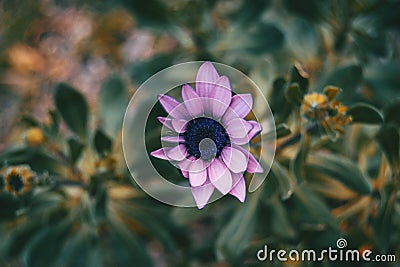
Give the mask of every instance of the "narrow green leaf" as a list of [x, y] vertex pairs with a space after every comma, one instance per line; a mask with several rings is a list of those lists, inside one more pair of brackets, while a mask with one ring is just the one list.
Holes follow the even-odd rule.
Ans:
[[51, 173], [59, 173], [66, 168], [56, 159], [52, 156], [47, 154], [44, 150], [27, 147], [12, 147], [0, 153], [0, 165], [10, 165], [29, 164], [33, 171], [40, 172], [47, 171]]
[[0, 220], [3, 220], [11, 218], [15, 216], [17, 211], [21, 206], [21, 202], [20, 199], [11, 194], [0, 192], [0, 204], [1, 202], [0, 209]]
[[22, 225], [21, 225], [15, 230], [6, 244], [5, 250], [3, 252], [4, 256], [9, 260], [21, 255], [24, 250], [27, 246], [30, 241], [43, 229], [41, 221], [32, 217], [29, 221]]
[[79, 92], [69, 85], [65, 83], [59, 83], [55, 88], [54, 99], [57, 109], [65, 122], [70, 129], [77, 134], [83, 139], [85, 139], [87, 132], [88, 110], [88, 105], [83, 95]]
[[60, 256], [62, 249], [65, 244], [65, 240], [68, 236], [72, 225], [70, 220], [66, 220], [68, 221], [63, 221], [46, 229], [43, 234], [34, 240], [29, 246], [26, 256], [26, 262], [28, 266], [33, 267], [54, 266]]
[[114, 256], [112, 265], [117, 266], [129, 266], [133, 263], [138, 266], [149, 267], [153, 265], [147, 251], [143, 241], [137, 237], [134, 233], [128, 229], [123, 222], [113, 217], [112, 223], [110, 220], [110, 224], [109, 235], [105, 237], [107, 238], [110, 245], [104, 248], [111, 252]]
[[298, 83], [293, 83], [289, 85], [285, 91], [285, 96], [288, 101], [289, 102], [297, 106], [299, 106], [302, 102], [302, 101], [304, 94]]
[[400, 140], [399, 133], [396, 127], [392, 125], [383, 125], [375, 137], [380, 146], [384, 153], [392, 169], [393, 174], [398, 174], [400, 166], [399, 165], [399, 152]]
[[384, 119], [385, 123], [393, 123], [397, 125], [398, 126], [400, 126], [400, 115], [399, 117], [400, 111], [400, 99], [397, 99], [397, 100], [388, 104], [384, 106], [383, 111], [384, 115]]
[[304, 179], [304, 167], [307, 156], [309, 151], [310, 141], [310, 136], [308, 133], [304, 132], [302, 135], [299, 147], [296, 155], [294, 159], [291, 161], [290, 166], [290, 173], [295, 177], [297, 182], [303, 181]]
[[337, 230], [338, 226], [336, 218], [332, 215], [330, 210], [324, 201], [318, 197], [315, 193], [307, 188], [305, 184], [300, 185], [295, 187], [294, 193], [292, 198], [290, 199], [296, 207], [293, 209], [295, 214], [299, 217], [301, 223], [315, 225], [317, 226], [321, 224], [330, 226], [332, 228]]
[[123, 82], [119, 76], [113, 75], [106, 80], [102, 86], [99, 96], [99, 114], [102, 127], [108, 136], [114, 136], [120, 132], [126, 107], [129, 99], [127, 90]]
[[360, 103], [359, 103], [350, 107], [346, 113], [348, 115], [352, 116], [352, 122], [360, 123], [375, 124], [379, 124], [383, 122], [383, 118], [382, 115], [379, 110], [378, 110], [374, 107], [368, 104]]
[[275, 133], [271, 132], [266, 132], [268, 133], [264, 134], [263, 135], [264, 140], [271, 140], [276, 137], [276, 139], [282, 138], [287, 136], [291, 134], [291, 130], [289, 128], [286, 124], [283, 123], [276, 126]]
[[69, 148], [69, 157], [72, 164], [75, 164], [76, 162], [80, 157], [85, 146], [80, 141], [75, 138], [72, 137], [67, 140]]
[[373, 232], [374, 230], [374, 235], [383, 253], [387, 253], [390, 246], [390, 240], [393, 233], [393, 223], [392, 221], [395, 214], [394, 206], [396, 199], [395, 194], [390, 195], [384, 202], [381, 209], [378, 214], [376, 218], [373, 218], [372, 222]]
[[112, 142], [110, 139], [102, 130], [98, 129], [97, 129], [94, 136], [94, 146], [98, 154], [102, 157], [106, 155], [111, 151], [112, 147]]
[[308, 89], [309, 81], [307, 77], [303, 77], [306, 75], [302, 74], [299, 66], [293, 66], [290, 72], [290, 83], [292, 83], [292, 84], [296, 83], [298, 84], [298, 88], [302, 96], [306, 93]]
[[357, 165], [350, 160], [341, 156], [331, 154], [323, 153], [317, 153], [313, 154], [310, 154], [306, 165], [317, 172], [321, 172], [331, 178], [339, 181], [349, 188], [360, 194], [370, 194], [372, 190], [371, 185], [367, 177], [362, 173]]
[[259, 197], [262, 191], [263, 190], [259, 189], [249, 196], [245, 203], [236, 212], [233, 217], [220, 233], [216, 241], [216, 252], [218, 259], [230, 262], [234, 262], [242, 253], [248, 244], [250, 239], [253, 234], [254, 229], [257, 218], [257, 208], [259, 201]]
[[293, 240], [297, 236], [297, 232], [293, 226], [289, 218], [288, 213], [289, 212], [278, 197], [272, 197], [270, 205], [271, 214], [267, 217], [270, 217], [271, 225], [271, 232], [281, 238], [285, 240]]
[[293, 193], [293, 184], [294, 182], [290, 176], [289, 172], [280, 165], [277, 161], [273, 161], [271, 168], [271, 170], [274, 175], [274, 176], [278, 183], [281, 196], [282, 199], [288, 199]]

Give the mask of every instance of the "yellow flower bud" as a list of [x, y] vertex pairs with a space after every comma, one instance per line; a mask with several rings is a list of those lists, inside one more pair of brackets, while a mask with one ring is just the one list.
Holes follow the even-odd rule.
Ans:
[[36, 147], [40, 145], [44, 142], [45, 138], [42, 129], [41, 129], [37, 127], [33, 127], [35, 128], [30, 128], [26, 133], [26, 141], [28, 145], [32, 147]]

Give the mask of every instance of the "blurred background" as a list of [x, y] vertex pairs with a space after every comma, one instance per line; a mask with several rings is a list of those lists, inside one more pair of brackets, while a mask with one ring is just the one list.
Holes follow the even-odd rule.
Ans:
[[[0, 5], [0, 232], [0, 266], [326, 266], [397, 266], [400, 259], [399, 131], [400, 121], [400, 0], [304, 0], [203, 0], [108, 0], [104, 1], [28, 0], [1, 0]], [[230, 197], [225, 197], [202, 210], [177, 208], [160, 203], [145, 195], [131, 179], [122, 155], [121, 140], [122, 119], [129, 100], [141, 83], [157, 72], [174, 64], [195, 60], [215, 61], [237, 68], [254, 80], [269, 101], [277, 127], [277, 153], [266, 182], [242, 204]], [[376, 254], [396, 255], [397, 263], [336, 262], [258, 261], [255, 253], [266, 245], [272, 249], [323, 249], [336, 246], [336, 239], [345, 237], [350, 248], [362, 251], [369, 249]], [[177, 182], [182, 178], [177, 170], [167, 163], [155, 160], [154, 164]], [[158, 148], [161, 126], [153, 120], [154, 134], [145, 141]], [[252, 141], [253, 152], [265, 160], [258, 138]], [[153, 110], [154, 118], [163, 112], [159, 106]], [[309, 103], [316, 103], [312, 110]]]

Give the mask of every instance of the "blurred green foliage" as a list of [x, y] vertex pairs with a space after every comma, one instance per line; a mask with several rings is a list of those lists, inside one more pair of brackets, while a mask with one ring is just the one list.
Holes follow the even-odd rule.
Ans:
[[[336, 246], [336, 239], [346, 237], [351, 248], [400, 256], [399, 139], [400, 83], [399, 0], [331, 0], [327, 1], [263, 0], [250, 1], [240, 0], [176, 0], [38, 1], [34, 0], [18, 1], [5, 0], [0, 2], [0, 106], [2, 125], [0, 129], [0, 164], [2, 168], [0, 202], [0, 266], [338, 266], [377, 266], [375, 262], [259, 262], [255, 254], [266, 245], [273, 249], [323, 249]], [[276, 121], [278, 139], [275, 160], [265, 183], [242, 204], [227, 197], [200, 210], [169, 207], [152, 199], [133, 184], [122, 157], [121, 128], [125, 109], [131, 95], [142, 82], [163, 68], [188, 60], [210, 60], [230, 65], [246, 73], [259, 85], [269, 102]], [[322, 94], [327, 86], [336, 86], [342, 90], [330, 107], [321, 111], [327, 114], [323, 119], [311, 120], [304, 116], [305, 97], [313, 92]], [[33, 181], [22, 180], [30, 189], [22, 194], [12, 190], [6, 170], [18, 169], [28, 165], [34, 177]], [[153, 160], [158, 170], [169, 174], [169, 180], [179, 182], [182, 178], [179, 172], [168, 164]], [[154, 120], [149, 123], [148, 147], [158, 145], [161, 126]], [[341, 123], [337, 114], [352, 117], [352, 123]], [[153, 118], [163, 111], [157, 105], [153, 111]], [[385, 263], [379, 266], [397, 266], [396, 263]], [[340, 106], [349, 108], [341, 113]]]

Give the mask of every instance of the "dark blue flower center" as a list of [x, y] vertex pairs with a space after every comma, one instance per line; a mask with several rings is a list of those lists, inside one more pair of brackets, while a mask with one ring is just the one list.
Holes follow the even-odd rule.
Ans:
[[9, 178], [9, 184], [14, 190], [18, 192], [18, 191], [22, 190], [24, 184], [23, 183], [22, 179], [19, 175], [12, 174]]
[[199, 117], [191, 120], [187, 123], [186, 130], [182, 135], [185, 141], [184, 144], [188, 152], [188, 154], [197, 158], [201, 158], [207, 161], [220, 156], [222, 151], [225, 146], [230, 145], [230, 140], [228, 135], [224, 127], [218, 122], [210, 118], [203, 117]]

